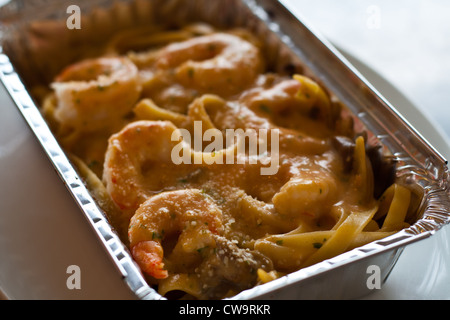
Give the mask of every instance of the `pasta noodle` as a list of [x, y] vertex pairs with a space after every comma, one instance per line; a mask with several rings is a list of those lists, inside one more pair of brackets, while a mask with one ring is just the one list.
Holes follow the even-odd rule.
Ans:
[[[345, 116], [341, 105], [315, 80], [305, 75], [278, 72], [269, 68], [261, 41], [245, 30], [217, 30], [207, 24], [192, 24], [173, 31], [156, 26], [126, 30], [114, 36], [106, 45], [102, 56], [83, 60], [68, 67], [56, 78], [42, 104], [42, 112], [90, 190], [151, 284], [163, 295], [200, 299], [220, 299], [336, 256], [346, 251], [390, 235], [406, 226], [414, 196], [409, 189], [398, 181], [389, 181], [381, 196], [375, 193], [385, 181], [374, 173], [373, 157], [363, 132], [355, 132], [351, 117]], [[230, 130], [273, 130], [278, 134], [264, 140], [261, 131], [257, 132], [257, 142], [266, 142], [268, 149], [252, 154], [244, 139], [222, 148], [210, 148], [213, 143], [225, 142], [225, 133]], [[195, 124], [200, 124], [203, 139], [198, 147], [181, 149], [192, 162], [173, 163], [173, 149], [184, 133], [195, 134]], [[262, 175], [261, 171], [275, 155], [279, 158], [274, 174]], [[235, 160], [230, 164], [211, 160]], [[243, 152], [235, 153], [244, 144]]]

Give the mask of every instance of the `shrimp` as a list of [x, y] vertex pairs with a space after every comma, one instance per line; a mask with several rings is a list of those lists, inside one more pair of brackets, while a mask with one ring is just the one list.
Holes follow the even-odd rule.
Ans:
[[133, 257], [143, 271], [156, 279], [163, 279], [168, 277], [168, 272], [165, 268], [163, 242], [171, 238], [176, 238], [177, 243], [172, 251], [172, 255], [176, 252], [184, 254], [183, 265], [188, 262], [190, 255], [193, 260], [201, 257], [200, 253], [203, 248], [215, 248], [216, 244], [213, 236], [222, 233], [222, 212], [211, 199], [203, 191], [196, 189], [187, 189], [160, 193], [150, 198], [141, 205], [131, 220], [128, 234]]
[[272, 199], [274, 206], [278, 213], [287, 217], [299, 217], [304, 222], [316, 223], [324, 213], [328, 212], [339, 198], [339, 192], [336, 180], [332, 175], [324, 171], [321, 172], [315, 172], [298, 174], [289, 180]]
[[233, 94], [252, 84], [263, 69], [263, 60], [259, 48], [250, 42], [240, 37], [225, 33], [217, 33], [215, 34], [196, 37], [189, 40], [169, 45], [162, 50], [156, 62], [156, 67], [160, 69], [175, 69], [175, 74], [176, 80], [186, 86], [195, 88], [202, 91], [206, 90], [212, 93], [216, 93]]
[[103, 180], [112, 199], [124, 213], [130, 217], [138, 207], [142, 203], [150, 196], [164, 188], [164, 181], [166, 174], [170, 180], [172, 168], [167, 168], [167, 164], [172, 163], [171, 158], [172, 150], [178, 142], [171, 141], [172, 135], [178, 128], [169, 121], [153, 121], [143, 120], [130, 123], [119, 132], [112, 135], [109, 139], [104, 163]]
[[57, 105], [54, 112], [54, 117], [64, 132], [91, 132], [100, 130], [107, 126], [115, 125], [122, 120], [124, 116], [130, 112], [139, 98], [141, 90], [137, 68], [128, 58], [120, 57], [105, 57], [96, 59], [88, 59], [72, 65], [63, 70], [56, 78], [52, 85], [57, 101]]

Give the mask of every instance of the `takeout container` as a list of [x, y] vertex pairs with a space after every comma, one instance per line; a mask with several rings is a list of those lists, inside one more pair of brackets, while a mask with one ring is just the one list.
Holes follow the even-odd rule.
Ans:
[[[450, 221], [449, 175], [446, 161], [334, 48], [290, 9], [288, 1], [261, 0], [136, 0], [116, 1], [108, 0], [74, 1], [57, 0], [23, 1], [15, 0], [0, 8], [0, 78], [76, 202], [118, 269], [118, 273], [138, 299], [164, 299], [149, 286], [128, 252], [59, 145], [39, 111], [32, 88], [38, 85], [47, 85], [64, 66], [83, 57], [97, 55], [102, 41], [121, 29], [150, 22], [168, 25], [177, 25], [195, 21], [203, 21], [217, 27], [246, 27], [265, 42], [264, 50], [271, 68], [278, 71], [301, 72], [317, 80], [354, 115], [358, 125], [369, 131], [369, 143], [382, 145], [386, 154], [396, 163], [396, 178], [409, 185], [421, 197], [411, 226], [389, 237], [368, 244], [268, 283], [239, 293], [230, 299], [346, 299], [359, 298], [371, 292], [368, 280], [373, 266], [377, 266], [383, 283], [386, 279], [406, 246], [431, 236]], [[82, 12], [81, 29], [71, 30], [67, 28], [68, 6], [76, 4]]]

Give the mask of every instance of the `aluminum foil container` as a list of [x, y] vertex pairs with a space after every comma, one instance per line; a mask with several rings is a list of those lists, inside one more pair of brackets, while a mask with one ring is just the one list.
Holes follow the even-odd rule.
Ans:
[[[87, 56], [95, 56], [102, 41], [120, 29], [145, 24], [150, 21], [166, 25], [202, 21], [220, 28], [245, 27], [264, 40], [266, 55], [273, 70], [301, 72], [315, 79], [346, 106], [355, 117], [358, 126], [363, 126], [370, 134], [369, 143], [382, 145], [386, 154], [396, 163], [396, 178], [407, 184], [419, 194], [416, 214], [410, 227], [384, 239], [373, 242], [312, 266], [240, 293], [229, 299], [348, 299], [359, 298], [371, 292], [367, 283], [369, 266], [378, 266], [384, 283], [405, 246], [431, 236], [450, 221], [449, 174], [446, 160], [341, 56], [339, 52], [292, 11], [288, 1], [257, 0], [125, 0], [121, 1], [103, 0], [80, 1], [50, 0], [15, 0], [0, 8], [0, 78], [84, 215], [87, 219], [126, 283], [138, 299], [152, 300], [165, 299], [149, 286], [125, 246], [119, 238], [53, 135], [38, 108], [32, 87], [48, 84], [63, 66]], [[67, 8], [75, 3], [83, 14], [80, 30], [69, 30], [66, 24]]]

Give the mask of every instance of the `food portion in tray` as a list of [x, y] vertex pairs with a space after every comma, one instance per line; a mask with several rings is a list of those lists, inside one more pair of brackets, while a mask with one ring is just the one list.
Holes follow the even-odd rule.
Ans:
[[55, 78], [42, 102], [42, 113], [93, 195], [150, 283], [164, 296], [204, 299], [221, 299], [340, 254], [348, 250], [392, 234], [405, 227], [412, 210], [412, 195], [410, 190], [395, 181], [395, 164], [387, 159], [376, 146], [369, 146], [365, 132], [356, 132], [352, 116], [316, 80], [287, 68], [284, 73], [269, 69], [261, 41], [244, 29], [218, 30], [207, 24], [198, 23], [165, 30], [155, 27], [138, 28], [118, 33], [107, 44], [101, 56], [87, 58], [68, 66]]

